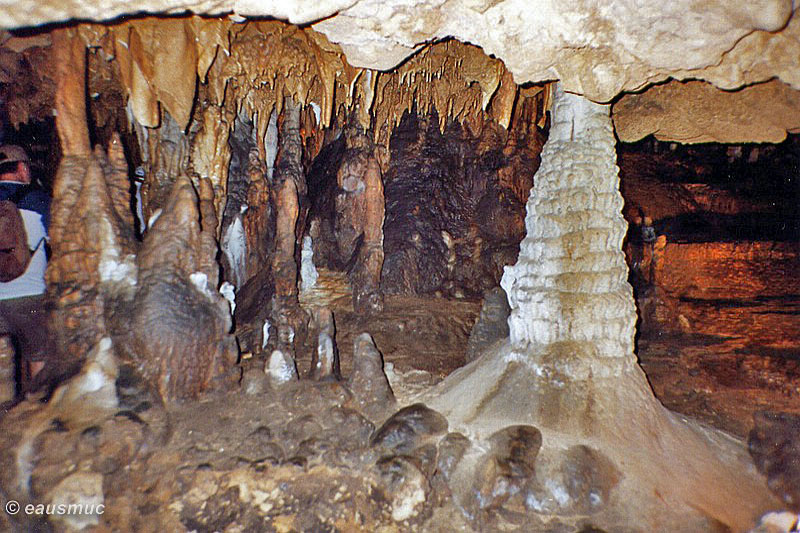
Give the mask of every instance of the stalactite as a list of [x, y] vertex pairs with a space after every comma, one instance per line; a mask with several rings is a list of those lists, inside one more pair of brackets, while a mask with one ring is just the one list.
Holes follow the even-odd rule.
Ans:
[[191, 144], [190, 163], [196, 173], [210, 180], [215, 190], [215, 206], [220, 222], [220, 235], [224, 232], [227, 220], [224, 211], [227, 204], [227, 196], [229, 184], [229, 167], [232, 155], [229, 139], [235, 129], [233, 122], [232, 113], [223, 107], [214, 105], [209, 105], [199, 112], [198, 125], [199, 131], [190, 138]]
[[87, 118], [85, 102], [86, 94], [85, 82], [86, 68], [85, 46], [82, 40], [76, 37], [75, 31], [70, 29], [60, 29], [53, 32], [54, 63], [56, 67], [57, 83], [55, 102], [55, 109], [58, 117], [57, 122], [57, 127], [63, 155], [68, 156], [88, 156], [91, 150], [86, 122]]
[[234, 122], [232, 131], [227, 139], [231, 156], [227, 176], [226, 197], [221, 224], [222, 248], [224, 256], [223, 263], [227, 278], [233, 282], [238, 289], [247, 281], [247, 240], [244, 228], [243, 217], [249, 207], [247, 195], [250, 182], [248, 169], [251, 150], [256, 147], [254, 125], [248, 116], [241, 111]]
[[188, 172], [190, 165], [191, 149], [189, 139], [177, 122], [165, 111], [162, 115], [159, 127], [154, 129], [142, 125], [135, 121], [132, 125], [140, 145], [142, 157], [142, 165], [145, 170], [145, 178], [141, 191], [145, 219], [149, 221], [161, 210], [170, 193], [172, 185], [177, 176]]
[[246, 201], [241, 208], [246, 248], [246, 254], [243, 258], [246, 275], [243, 281], [268, 265], [270, 256], [274, 250], [275, 244], [269, 236], [274, 236], [276, 232], [275, 225], [275, 219], [276, 207], [271, 200], [273, 189], [267, 175], [267, 170], [264, 163], [260, 158], [258, 147], [252, 146], [247, 156], [247, 165], [246, 172], [247, 180]]

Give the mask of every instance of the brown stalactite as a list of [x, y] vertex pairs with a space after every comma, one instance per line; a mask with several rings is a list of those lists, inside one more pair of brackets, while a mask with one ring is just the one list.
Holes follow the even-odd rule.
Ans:
[[274, 196], [274, 203], [276, 207], [276, 222], [275, 249], [272, 261], [272, 268], [275, 278], [276, 294], [280, 299], [289, 300], [297, 295], [297, 266], [294, 255], [296, 242], [295, 235], [295, 227], [299, 209], [296, 184], [293, 179], [287, 179], [279, 184]]
[[57, 115], [57, 127], [61, 144], [62, 152], [65, 156], [88, 156], [91, 151], [89, 136], [85, 101], [86, 95], [85, 79], [86, 73], [86, 50], [82, 39], [77, 37], [75, 30], [71, 29], [59, 29], [53, 31], [53, 59], [57, 76], [57, 85], [55, 103], [55, 108]]
[[145, 221], [149, 221], [158, 209], [161, 209], [169, 196], [175, 179], [179, 175], [188, 173], [191, 153], [189, 138], [177, 122], [170, 116], [168, 112], [164, 111], [161, 116], [160, 125], [156, 128], [149, 128], [134, 121], [132, 125], [142, 151], [143, 165], [145, 169], [145, 181], [141, 189], [142, 202]]
[[214, 204], [215, 196], [213, 185], [209, 179], [205, 178], [195, 179], [196, 188], [199, 200], [200, 222], [200, 242], [197, 255], [197, 271], [206, 274], [208, 281], [208, 290], [215, 291], [219, 284], [219, 266], [216, 260], [219, 245], [216, 236], [216, 230], [218, 223]]

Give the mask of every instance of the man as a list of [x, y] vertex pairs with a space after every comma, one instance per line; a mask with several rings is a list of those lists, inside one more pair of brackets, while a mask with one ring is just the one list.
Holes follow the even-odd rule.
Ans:
[[0, 335], [10, 335], [15, 345], [17, 355], [20, 392], [25, 392], [31, 379], [42, 370], [46, 361], [53, 351], [53, 343], [48, 330], [48, 307], [45, 295], [46, 243], [49, 220], [50, 198], [43, 190], [33, 185], [29, 157], [21, 147], [12, 145], [0, 146], [0, 200], [12, 200], [18, 206], [27, 234], [28, 246], [32, 252], [30, 261], [24, 273], [18, 277], [7, 282], [0, 282]]
[[641, 234], [643, 245], [643, 254], [642, 267], [646, 274], [647, 284], [654, 285], [655, 268], [654, 259], [654, 248], [657, 238], [656, 232], [651, 217], [645, 216], [642, 210], [643, 222], [641, 229]]

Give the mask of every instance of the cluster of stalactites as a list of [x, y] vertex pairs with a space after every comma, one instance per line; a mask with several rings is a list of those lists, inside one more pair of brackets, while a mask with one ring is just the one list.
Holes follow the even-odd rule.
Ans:
[[[108, 94], [108, 87], [118, 87], [129, 125], [138, 139], [141, 163], [148, 177], [142, 191], [147, 218], [157, 206], [155, 185], [169, 185], [176, 174], [187, 174], [210, 178], [215, 192], [214, 206], [219, 214], [224, 207], [231, 154], [228, 142], [237, 116], [245, 116], [254, 123], [254, 139], [262, 162], [273, 160], [278, 143], [274, 133], [287, 100], [301, 104], [301, 135], [306, 157], [314, 158], [325, 140], [324, 131], [355, 121], [380, 146], [387, 148], [393, 130], [406, 112], [437, 116], [442, 131], [449, 120], [460, 122], [478, 136], [485, 123], [494, 122], [511, 131], [541, 127], [552, 97], [550, 85], [518, 86], [502, 62], [486, 55], [480, 48], [453, 40], [429, 44], [389, 73], [351, 67], [339, 47], [309, 27], [302, 28], [277, 21], [250, 21], [239, 25], [226, 18], [183, 17], [146, 17], [105, 24], [82, 24], [65, 31], [65, 37], [92, 49], [87, 89], [92, 98]], [[33, 58], [33, 50], [49, 50], [52, 35], [44, 34], [47, 38], [26, 37], [14, 46]], [[40, 90], [38, 99], [16, 99], [8, 105], [17, 113], [19, 106], [41, 109], [39, 102], [51, 102], [54, 84]], [[95, 110], [95, 118], [115, 115], [113, 110]], [[97, 106], [119, 103], [115, 98], [99, 99]], [[55, 74], [46, 71], [42, 79], [51, 79]]]
[[404, 113], [415, 108], [423, 115], [437, 110], [442, 130], [449, 119], [465, 122], [483, 121], [487, 116], [507, 128], [513, 123], [515, 111], [526, 98], [537, 98], [537, 121], [542, 120], [551, 98], [546, 86], [519, 88], [501, 61], [485, 55], [480, 48], [455, 41], [444, 41], [427, 46], [391, 73], [350, 67], [339, 47], [329, 42], [326, 37], [310, 28], [302, 28], [276, 21], [258, 21], [236, 24], [227, 19], [183, 18], [142, 18], [109, 25], [80, 25], [79, 33], [88, 46], [100, 48], [108, 59], [118, 62], [121, 81], [127, 93], [132, 116], [140, 125], [153, 128], [160, 126], [162, 106], [178, 124], [185, 128], [189, 127], [197, 93], [197, 78], [202, 82], [204, 105], [214, 105], [255, 117], [259, 138], [263, 140], [272, 112], [280, 114], [285, 97], [289, 97], [311, 109], [317, 128], [328, 128], [339, 113], [355, 116], [366, 131], [373, 126], [377, 142], [387, 142], [393, 126], [398, 124]]
[[423, 115], [437, 111], [440, 128], [443, 132], [449, 118], [472, 126], [488, 118], [508, 129], [523, 108], [523, 101], [530, 98], [536, 99], [536, 116], [531, 118], [541, 126], [552, 95], [546, 84], [524, 88], [517, 87], [511, 74], [500, 60], [487, 56], [480, 48], [455, 41], [444, 41], [426, 47], [392, 72], [381, 74], [377, 82], [375, 103], [372, 111], [376, 125], [389, 125], [388, 131], [381, 132], [376, 128], [377, 142], [387, 142], [393, 126], [398, 125], [404, 113], [414, 108]]

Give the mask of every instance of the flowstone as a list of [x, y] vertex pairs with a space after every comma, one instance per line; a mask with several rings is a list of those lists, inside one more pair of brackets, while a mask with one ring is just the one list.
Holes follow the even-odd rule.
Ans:
[[[473, 442], [449, 477], [455, 499], [468, 514], [479, 508], [478, 518], [492, 526], [514, 512], [540, 518], [540, 524], [567, 523], [628, 531], [704, 531], [721, 524], [735, 531], [749, 530], [766, 510], [780, 508], [749, 460], [741, 442], [669, 412], [654, 397], [634, 356], [635, 308], [621, 245], [626, 231], [615, 158], [615, 140], [608, 107], [558, 89], [555, 100], [552, 126], [527, 206], [526, 230], [516, 266], [506, 268], [501, 284], [507, 292], [511, 308], [509, 341], [493, 348], [427, 393], [421, 400], [447, 417], [451, 429], [469, 436]], [[527, 426], [541, 432], [541, 448], [526, 471], [531, 480], [517, 479], [514, 498], [498, 499], [488, 506], [482, 490], [473, 489], [486, 469], [486, 450], [492, 450], [491, 436], [510, 426]]]

